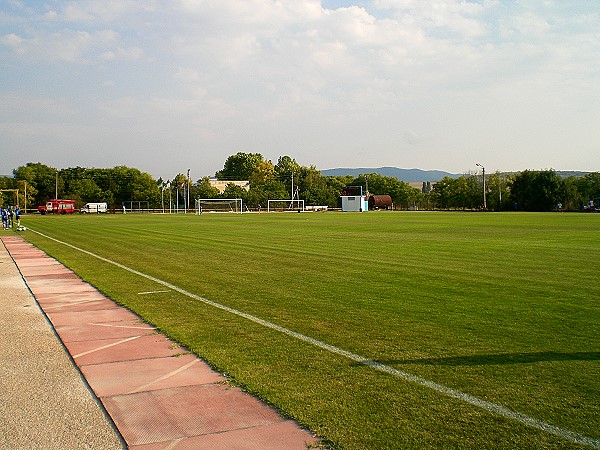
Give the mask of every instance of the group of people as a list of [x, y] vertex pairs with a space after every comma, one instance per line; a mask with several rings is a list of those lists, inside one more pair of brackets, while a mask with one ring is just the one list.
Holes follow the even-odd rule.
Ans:
[[7, 209], [2, 206], [0, 209], [0, 213], [2, 222], [3, 230], [11, 229], [15, 223], [17, 228], [20, 227], [20, 217], [21, 211], [18, 205], [14, 209], [9, 205]]

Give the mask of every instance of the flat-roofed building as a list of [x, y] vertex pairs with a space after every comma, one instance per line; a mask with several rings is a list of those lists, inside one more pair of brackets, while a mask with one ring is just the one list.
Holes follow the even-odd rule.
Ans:
[[211, 179], [210, 184], [211, 186], [218, 189], [221, 194], [223, 193], [226, 188], [228, 184], [233, 184], [242, 188], [248, 192], [250, 188], [250, 181], [241, 181], [223, 180]]

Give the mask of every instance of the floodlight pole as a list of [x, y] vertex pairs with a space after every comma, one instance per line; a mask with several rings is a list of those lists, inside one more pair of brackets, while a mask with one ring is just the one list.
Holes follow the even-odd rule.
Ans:
[[190, 184], [191, 186], [190, 179], [190, 170], [188, 167], [187, 174], [187, 207], [188, 211], [190, 207]]
[[172, 191], [171, 186], [169, 181], [168, 185], [169, 193], [169, 213], [172, 214]]
[[485, 171], [485, 167], [482, 165], [478, 163], [476, 163], [476, 166], [478, 166], [482, 168], [483, 180], [483, 202], [484, 210], [487, 210], [486, 199], [486, 190]]

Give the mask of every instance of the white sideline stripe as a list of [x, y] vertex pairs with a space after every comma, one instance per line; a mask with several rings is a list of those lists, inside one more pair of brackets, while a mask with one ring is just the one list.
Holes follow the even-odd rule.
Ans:
[[238, 316], [306, 342], [335, 354], [342, 356], [361, 364], [428, 388], [445, 395], [459, 400], [498, 415], [521, 423], [578, 444], [586, 445], [600, 449], [600, 439], [590, 437], [564, 429], [499, 405], [426, 379], [416, 375], [405, 372], [331, 345], [257, 317], [215, 302], [187, 291], [174, 285], [116, 262], [29, 228], [29, 230], [46, 238], [118, 267], [122, 269], [157, 283], [191, 298]]

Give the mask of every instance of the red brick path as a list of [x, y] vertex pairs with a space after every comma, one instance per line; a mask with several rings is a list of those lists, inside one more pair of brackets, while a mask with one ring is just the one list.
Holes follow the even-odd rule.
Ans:
[[284, 419], [273, 409], [235, 387], [229, 386], [224, 378], [205, 363], [156, 332], [154, 328], [142, 322], [139, 317], [108, 299], [64, 266], [18, 236], [2, 236], [3, 241], [40, 306], [50, 320], [56, 332], [95, 394], [101, 401], [130, 449], [304, 449], [319, 442], [315, 437], [292, 421]]

